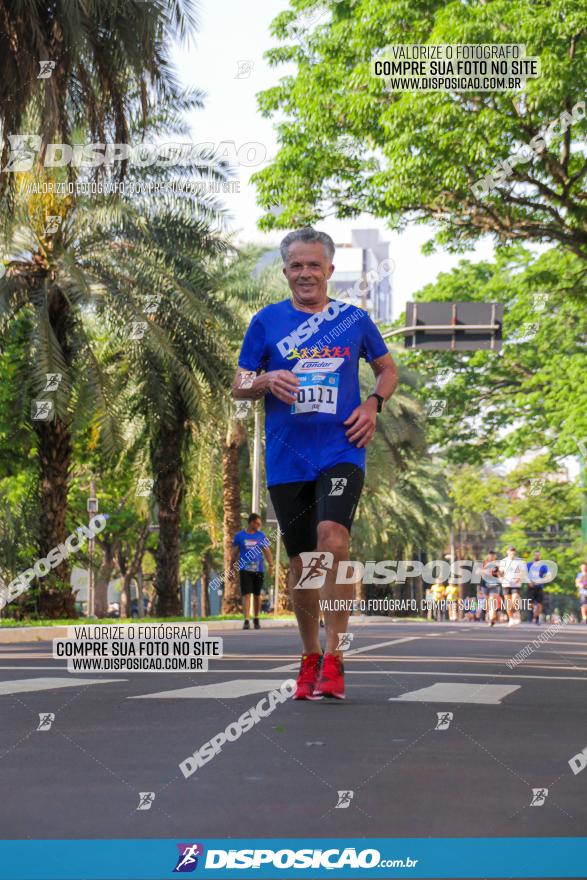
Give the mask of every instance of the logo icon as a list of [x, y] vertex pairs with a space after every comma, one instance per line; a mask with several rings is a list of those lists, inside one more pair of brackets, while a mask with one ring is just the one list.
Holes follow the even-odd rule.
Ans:
[[151, 478], [140, 478], [137, 483], [136, 496], [143, 497], [147, 497], [151, 495], [154, 483], [154, 480]]
[[532, 798], [530, 806], [542, 806], [545, 802], [546, 798], [548, 795], [548, 788], [532, 788]]
[[162, 298], [162, 294], [147, 294], [144, 299], [144, 305], [143, 310], [146, 315], [154, 314], [161, 302]]
[[59, 229], [63, 218], [59, 215], [48, 215], [46, 219], [46, 223], [44, 229], [45, 234], [52, 234], [56, 233]]
[[234, 402], [233, 412], [235, 418], [240, 419], [245, 419], [249, 417], [252, 407], [252, 402], [249, 400], [239, 400]]
[[181, 843], [176, 845], [179, 852], [177, 864], [173, 870], [174, 873], [183, 873], [194, 872], [197, 866], [199, 857], [203, 855], [204, 849], [202, 844], [198, 843]]
[[541, 494], [546, 484], [546, 480], [541, 478], [537, 479], [531, 479], [529, 483], [528, 494], [530, 496], [537, 496]]
[[446, 401], [442, 399], [433, 399], [428, 402], [426, 408], [426, 414], [429, 418], [433, 418], [441, 416], [444, 412], [446, 408]]
[[54, 404], [52, 400], [38, 400], [31, 402], [31, 416], [32, 420], [49, 421], [53, 413]]
[[48, 79], [52, 77], [52, 73], [56, 66], [56, 61], [45, 60], [47, 61], [39, 61], [39, 72], [36, 79]]
[[323, 586], [328, 569], [332, 569], [334, 557], [332, 553], [327, 551], [320, 553], [313, 551], [300, 552], [300, 556], [302, 563], [302, 573], [298, 582], [295, 586], [296, 589], [317, 589]]
[[39, 713], [39, 724], [36, 730], [39, 731], [45, 731], [50, 730], [55, 719], [55, 713]]
[[438, 382], [447, 382], [453, 379], [456, 374], [454, 370], [448, 367], [444, 367], [437, 371], [436, 378]]
[[454, 717], [452, 712], [438, 712], [437, 715], [437, 724], [434, 730], [446, 730], [448, 729], [453, 718]]
[[46, 384], [44, 390], [46, 392], [56, 391], [58, 388], [62, 378], [62, 374], [58, 373], [45, 374], [46, 378]]
[[345, 652], [351, 647], [351, 643], [354, 637], [353, 633], [344, 632], [346, 633], [338, 633], [338, 638], [337, 651]]
[[341, 477], [336, 478], [331, 478], [332, 486], [328, 496], [338, 496], [342, 495], [346, 486], [348, 481], [347, 478]]
[[155, 798], [155, 792], [139, 792], [139, 803], [136, 809], [140, 811], [150, 810]]
[[143, 338], [145, 334], [147, 327], [147, 323], [140, 321], [134, 321], [131, 326], [131, 330], [129, 335], [129, 339], [134, 340], [139, 340]]
[[256, 377], [256, 371], [241, 371], [239, 378], [239, 387], [246, 389], [251, 388]]
[[354, 795], [354, 791], [338, 791], [338, 801], [335, 808], [348, 808]]
[[249, 78], [253, 68], [254, 64], [253, 60], [247, 59], [243, 60], [237, 60], [237, 73], [234, 78], [238, 79], [242, 79]]

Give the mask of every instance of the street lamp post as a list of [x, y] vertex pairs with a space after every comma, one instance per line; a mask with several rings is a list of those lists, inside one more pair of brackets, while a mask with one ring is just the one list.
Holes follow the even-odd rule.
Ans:
[[[88, 598], [87, 603], [88, 617], [94, 617], [94, 609], [95, 605], [94, 588], [93, 556], [94, 550], [94, 537], [89, 537], [88, 549], [89, 555], [88, 578]], [[90, 495], [87, 502], [87, 509], [89, 516], [89, 526], [91, 530], [91, 521], [93, 517], [98, 511], [99, 503], [95, 491], [95, 483], [93, 478], [90, 483]]]
[[260, 514], [260, 496], [261, 474], [261, 415], [259, 406], [255, 403], [254, 414], [254, 431], [252, 481], [252, 498], [251, 511]]

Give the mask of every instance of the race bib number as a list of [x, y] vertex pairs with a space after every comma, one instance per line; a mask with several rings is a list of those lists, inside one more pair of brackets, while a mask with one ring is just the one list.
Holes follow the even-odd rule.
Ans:
[[306, 359], [297, 363], [293, 371], [300, 380], [297, 402], [290, 408], [293, 414], [313, 412], [324, 412], [336, 415], [337, 408], [339, 381], [340, 376], [336, 371], [343, 362], [342, 358]]
[[296, 403], [292, 404], [291, 412], [295, 414], [313, 412], [321, 412], [336, 414], [338, 397], [339, 375], [334, 373], [327, 373], [309, 372], [300, 376], [300, 385]]

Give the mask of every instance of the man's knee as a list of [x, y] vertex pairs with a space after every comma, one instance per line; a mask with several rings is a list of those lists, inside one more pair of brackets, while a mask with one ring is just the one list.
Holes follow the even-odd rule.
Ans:
[[349, 534], [347, 529], [343, 526], [337, 523], [329, 521], [325, 521], [318, 524], [318, 550], [332, 553], [335, 559], [347, 559], [349, 548]]

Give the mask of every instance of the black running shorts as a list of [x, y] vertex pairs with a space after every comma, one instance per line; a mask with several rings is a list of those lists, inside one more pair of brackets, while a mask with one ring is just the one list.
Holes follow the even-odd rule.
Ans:
[[350, 532], [354, 516], [364, 483], [364, 472], [362, 468], [353, 463], [339, 463], [321, 473], [316, 480], [277, 484], [269, 488], [270, 495], [281, 531], [286, 550], [290, 558], [304, 552], [310, 552], [317, 549], [317, 527], [320, 522], [331, 521], [341, 524]]
[[541, 604], [543, 603], [544, 594], [544, 590], [541, 585], [537, 585], [533, 586], [531, 584], [528, 588], [527, 596], [528, 600]]
[[252, 594], [256, 596], [260, 595], [263, 584], [263, 572], [242, 570], [240, 572], [240, 578], [241, 594], [244, 595]]

